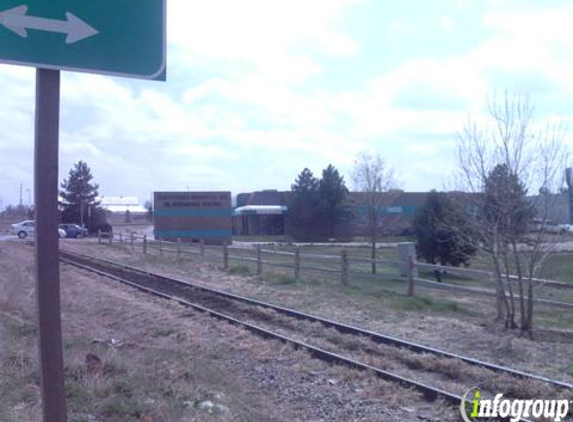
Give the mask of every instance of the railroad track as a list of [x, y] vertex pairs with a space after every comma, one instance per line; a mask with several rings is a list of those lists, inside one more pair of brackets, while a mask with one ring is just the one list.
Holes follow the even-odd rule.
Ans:
[[491, 393], [503, 391], [506, 397], [525, 398], [565, 396], [573, 400], [573, 385], [544, 377], [523, 372], [440, 350], [290, 309], [240, 296], [128, 266], [119, 263], [61, 250], [59, 259], [65, 263], [116, 280], [157, 296], [173, 300], [222, 320], [241, 326], [258, 335], [291, 344], [296, 348], [305, 350], [313, 356], [322, 360], [362, 370], [367, 370], [382, 378], [420, 391], [427, 400], [441, 399], [458, 407], [465, 391], [474, 386]]

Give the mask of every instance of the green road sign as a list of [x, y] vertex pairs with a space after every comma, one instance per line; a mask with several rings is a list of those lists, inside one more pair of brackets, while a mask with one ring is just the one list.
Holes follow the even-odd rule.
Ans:
[[0, 0], [0, 62], [52, 69], [70, 70], [147, 79], [165, 80], [166, 32], [166, 0]]

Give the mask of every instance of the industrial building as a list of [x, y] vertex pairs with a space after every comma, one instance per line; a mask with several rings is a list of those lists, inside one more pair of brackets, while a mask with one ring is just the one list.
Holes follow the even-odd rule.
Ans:
[[[237, 196], [237, 205], [233, 214], [233, 235], [290, 235], [297, 238], [329, 235], [330, 228], [322, 221], [318, 220], [301, 227], [288, 215], [288, 191], [264, 190], [250, 193], [242, 193]], [[400, 234], [407, 231], [417, 210], [422, 206], [427, 197], [428, 192], [413, 192], [394, 191], [381, 194], [380, 212], [384, 217], [382, 230], [392, 234]], [[346, 198], [346, 206], [348, 210], [348, 218], [337, 223], [334, 227], [333, 236], [342, 238], [366, 235], [366, 214], [367, 210], [365, 194], [360, 192], [349, 192]]]

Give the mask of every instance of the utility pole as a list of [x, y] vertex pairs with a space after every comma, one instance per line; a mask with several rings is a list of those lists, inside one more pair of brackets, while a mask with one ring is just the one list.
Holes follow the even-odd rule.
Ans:
[[566, 171], [566, 182], [568, 186], [569, 208], [569, 222], [573, 224], [573, 168], [567, 168]]
[[23, 205], [23, 186], [22, 182], [20, 182], [19, 199], [19, 206], [22, 207]]

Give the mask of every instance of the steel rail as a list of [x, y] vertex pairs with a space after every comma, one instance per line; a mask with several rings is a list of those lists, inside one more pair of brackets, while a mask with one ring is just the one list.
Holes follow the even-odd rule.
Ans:
[[346, 365], [356, 369], [367, 370], [373, 371], [382, 378], [399, 383], [407, 387], [414, 387], [423, 393], [426, 398], [430, 400], [434, 400], [442, 398], [453, 404], [458, 405], [462, 398], [459, 396], [404, 377], [343, 356], [282, 335], [269, 330], [224, 314], [193, 302], [184, 299], [137, 283], [107, 272], [103, 270], [94, 268], [87, 265], [76, 262], [68, 258], [62, 257], [59, 259], [65, 263], [114, 280], [162, 298], [172, 300], [233, 324], [247, 328], [248, 330], [265, 338], [276, 339], [284, 343], [290, 343], [297, 349], [302, 349], [308, 351], [312, 356], [331, 363], [337, 363]]
[[[60, 256], [60, 260], [65, 263], [122, 283], [155, 296], [177, 302], [213, 317], [244, 328], [251, 332], [264, 338], [278, 340], [286, 344], [291, 344], [296, 350], [306, 350], [312, 357], [331, 363], [339, 364], [359, 370], [370, 371], [380, 378], [394, 382], [408, 388], [414, 388], [422, 393], [426, 400], [431, 401], [442, 399], [455, 406], [460, 406], [462, 400], [461, 396], [446, 391], [399, 375], [347, 357], [325, 350], [302, 341], [296, 340], [208, 308], [199, 304], [191, 302], [180, 297], [172, 295], [127, 279], [73, 260], [73, 254], [64, 252], [68, 257]], [[179, 280], [159, 276], [160, 279], [165, 279], [179, 284]], [[107, 262], [106, 261], [83, 255], [84, 259]], [[493, 419], [505, 422], [510, 420], [509, 416], [505, 418], [499, 417]], [[147, 277], [156, 275], [148, 272], [141, 271]], [[523, 418], [516, 422], [534, 422]], [[111, 265], [126, 267], [120, 264], [112, 263]], [[188, 288], [194, 286], [184, 282]], [[467, 398], [466, 403], [471, 404]]]
[[106, 264], [166, 281], [173, 282], [208, 293], [216, 295], [231, 300], [268, 309], [302, 320], [317, 322], [328, 328], [333, 328], [343, 334], [360, 335], [368, 338], [376, 343], [387, 344], [407, 349], [420, 354], [426, 353], [440, 357], [460, 360], [468, 364], [491, 370], [495, 372], [505, 373], [525, 379], [536, 380], [564, 389], [573, 389], [573, 384], [526, 372], [498, 365], [420, 344], [346, 324], [265, 302], [260, 301], [215, 289], [176, 278], [142, 270], [138, 268], [108, 260], [65, 251], [59, 253], [81, 258]]

